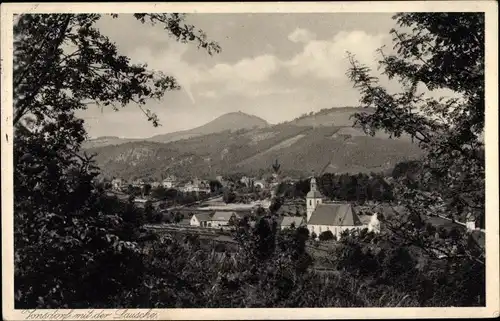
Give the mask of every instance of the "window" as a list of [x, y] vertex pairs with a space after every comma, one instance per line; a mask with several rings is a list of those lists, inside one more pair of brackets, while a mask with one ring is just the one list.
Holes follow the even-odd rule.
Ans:
[[312, 206], [312, 200], [310, 200], [309, 203], [310, 206]]

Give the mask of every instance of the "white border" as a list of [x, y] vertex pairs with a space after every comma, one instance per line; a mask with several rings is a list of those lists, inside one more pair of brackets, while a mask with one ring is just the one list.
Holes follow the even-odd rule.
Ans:
[[[155, 309], [150, 312], [156, 314], [155, 319], [203, 320], [218, 319], [222, 320], [237, 319], [335, 319], [358, 318], [368, 319], [389, 318], [449, 318], [498, 317], [500, 308], [499, 299], [499, 259], [498, 144], [498, 49], [498, 7], [495, 1], [404, 1], [398, 2], [376, 1], [364, 2], [303, 2], [285, 3], [281, 2], [251, 3], [130, 3], [123, 4], [117, 3], [17, 3], [2, 4], [1, 9], [1, 108], [1, 147], [2, 225], [2, 276], [3, 314], [5, 320], [24, 320], [28, 316], [19, 310], [14, 310], [13, 285], [13, 205], [12, 114], [12, 40], [13, 14], [30, 12], [35, 13], [96, 13], [174, 12], [197, 13], [246, 13], [357, 12], [431, 12], [435, 11], [450, 12], [485, 12], [486, 26], [486, 63], [485, 67], [486, 87], [486, 116], [485, 129], [487, 185], [486, 192], [486, 241], [487, 253], [486, 282], [487, 286], [486, 307], [476, 308], [330, 308], [270, 309]], [[120, 313], [124, 310], [103, 310], [111, 315], [107, 319], [121, 319], [114, 313]], [[130, 310], [129, 312], [145, 312], [149, 310]], [[58, 310], [59, 314], [66, 313], [70, 310]], [[37, 312], [53, 312], [56, 310], [40, 310]], [[82, 312], [91, 310], [76, 310]]]

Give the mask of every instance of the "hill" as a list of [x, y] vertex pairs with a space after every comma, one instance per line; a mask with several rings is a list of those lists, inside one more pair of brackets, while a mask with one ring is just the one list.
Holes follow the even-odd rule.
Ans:
[[256, 116], [247, 114], [242, 112], [233, 112], [225, 114], [206, 124], [189, 130], [175, 132], [154, 136], [150, 138], [140, 139], [136, 139], [122, 138], [110, 136], [103, 137], [87, 140], [83, 145], [84, 149], [123, 144], [130, 142], [147, 141], [165, 143], [192, 138], [209, 134], [227, 131], [235, 131], [243, 129], [262, 128], [270, 125], [263, 119]]
[[247, 114], [242, 112], [233, 112], [225, 114], [206, 124], [189, 130], [159, 135], [146, 139], [149, 141], [160, 142], [165, 143], [200, 136], [227, 131], [234, 131], [243, 129], [247, 129], [267, 127], [269, 124], [263, 119], [256, 116]]
[[141, 139], [120, 138], [121, 137], [111, 136], [104, 136], [84, 141], [82, 145], [84, 149], [99, 147], [101, 147], [111, 145], [116, 145], [123, 144], [129, 142], [135, 141], [139, 141]]
[[314, 113], [304, 114], [290, 122], [292, 124], [298, 126], [308, 126], [317, 127], [328, 126], [349, 127], [353, 125], [353, 114], [357, 112], [373, 113], [373, 109], [366, 108], [352, 107], [334, 107], [332, 108], [323, 109], [318, 112]]
[[377, 172], [389, 169], [402, 160], [414, 159], [422, 155], [422, 151], [407, 139], [390, 139], [385, 135], [367, 136], [358, 128], [354, 128], [346, 121], [339, 126], [325, 125], [331, 120], [325, 121], [323, 125], [309, 126], [304, 125], [312, 119], [308, 116], [302, 118], [299, 126], [296, 121], [278, 125], [234, 131], [228, 130], [166, 143], [144, 141], [130, 142], [120, 145], [92, 148], [88, 151], [97, 153], [97, 161], [106, 177], [118, 176], [128, 180], [142, 178], [160, 179], [170, 173], [180, 176], [208, 176], [213, 177], [220, 174], [243, 173], [250, 175], [259, 175], [270, 170], [270, 165], [275, 159], [279, 160], [284, 175], [295, 175], [302, 176], [309, 175], [312, 170], [339, 173]]

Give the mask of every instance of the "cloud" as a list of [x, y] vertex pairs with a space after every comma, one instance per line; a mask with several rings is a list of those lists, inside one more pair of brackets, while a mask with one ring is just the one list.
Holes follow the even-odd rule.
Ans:
[[134, 62], [147, 62], [148, 66], [150, 69], [162, 71], [169, 75], [174, 76], [192, 102], [195, 103], [195, 99], [192, 90], [193, 80], [199, 79], [203, 66], [198, 64], [189, 64], [182, 58], [188, 49], [188, 46], [175, 42], [171, 42], [166, 49], [162, 50], [154, 54], [151, 48], [143, 47], [138, 48], [130, 54], [130, 56]]
[[[261, 55], [255, 57], [242, 59], [233, 64], [220, 63], [199, 72], [199, 77], [193, 81], [199, 85], [216, 87], [217, 96], [224, 95], [234, 95], [234, 94], [252, 97], [273, 94], [283, 89], [276, 88], [271, 79], [279, 70], [281, 63], [278, 58], [272, 55]], [[203, 97], [214, 98], [213, 93], [204, 92]]]
[[348, 51], [356, 55], [356, 57], [361, 63], [373, 68], [377, 64], [376, 53], [376, 49], [380, 48], [388, 39], [388, 36], [384, 34], [371, 35], [363, 31], [341, 31], [329, 40], [312, 40], [305, 43], [302, 51], [285, 63], [293, 76], [300, 77], [307, 75], [323, 79], [334, 79], [345, 78], [345, 73], [349, 66], [347, 55]]
[[294, 88], [277, 82], [275, 76], [284, 71], [293, 78], [312, 77], [321, 80], [334, 80], [342, 83], [347, 82], [345, 74], [349, 66], [347, 58], [347, 51], [352, 52], [360, 62], [374, 68], [376, 63], [376, 50], [388, 40], [388, 36], [380, 34], [373, 35], [363, 31], [342, 31], [334, 35], [331, 39], [323, 40], [317, 40], [315, 34], [305, 29], [298, 28], [288, 35], [288, 39], [294, 42], [302, 44], [302, 49], [294, 56], [289, 59], [280, 59], [276, 56], [268, 53], [252, 57], [245, 57], [234, 63], [218, 63], [212, 66], [199, 63], [187, 63], [183, 56], [189, 48], [184, 44], [170, 42], [165, 49], [153, 52], [150, 48], [142, 47], [137, 48], [130, 56], [139, 62], [147, 61], [150, 68], [163, 71], [174, 76], [192, 102], [196, 102], [195, 97], [215, 98], [224, 95], [240, 95], [248, 97], [253, 97], [277, 94], [290, 94]]
[[296, 43], [306, 43], [316, 38], [316, 34], [306, 29], [298, 28], [288, 35], [288, 39], [293, 42]]
[[[279, 69], [281, 63], [278, 58], [272, 55], [262, 55], [254, 57], [241, 59], [233, 64], [223, 63], [218, 63], [211, 67], [201, 64], [195, 64], [186, 62], [183, 57], [187, 50], [187, 46], [181, 44], [173, 43], [167, 49], [163, 50], [159, 53], [153, 53], [148, 47], [137, 48], [131, 55], [134, 61], [141, 62], [147, 61], [150, 68], [156, 70], [160, 70], [175, 77], [192, 102], [196, 102], [195, 98], [197, 93], [200, 97], [215, 98], [215, 91], [201, 89], [207, 86], [215, 86], [217, 89], [217, 96], [227, 93], [233, 94], [236, 93], [250, 95], [255, 95], [256, 90], [267, 88], [268, 93], [271, 87], [269, 84], [270, 79]], [[250, 94], [249, 91], [255, 92]]]
[[232, 81], [255, 82], [262, 82], [268, 80], [278, 69], [278, 60], [275, 56], [269, 55], [262, 55], [252, 58], [245, 58], [232, 65], [228, 64], [218, 64], [208, 70], [208, 80], [223, 81], [231, 80]]

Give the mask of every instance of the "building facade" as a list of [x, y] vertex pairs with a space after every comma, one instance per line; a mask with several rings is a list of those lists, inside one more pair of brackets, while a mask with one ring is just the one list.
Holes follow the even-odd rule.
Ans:
[[307, 227], [310, 234], [314, 233], [318, 237], [322, 232], [330, 231], [339, 240], [342, 232], [346, 230], [360, 230], [367, 227], [366, 225], [362, 224], [352, 205], [348, 203], [337, 203], [325, 202], [322, 194], [317, 189], [316, 179], [313, 177], [310, 182], [310, 190], [306, 196], [307, 222]]

